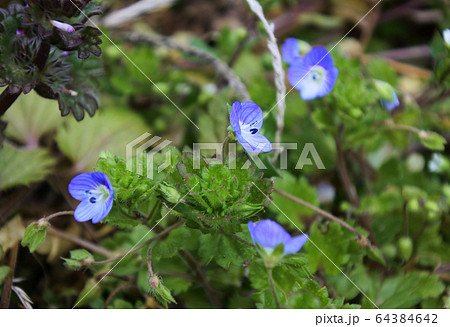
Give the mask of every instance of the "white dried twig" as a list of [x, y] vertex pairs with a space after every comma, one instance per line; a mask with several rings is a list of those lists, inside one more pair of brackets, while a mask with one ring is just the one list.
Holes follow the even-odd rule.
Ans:
[[109, 28], [114, 28], [125, 23], [130, 21], [144, 14], [158, 10], [164, 8], [170, 7], [176, 0], [141, 0], [127, 7], [120, 9], [109, 14], [104, 17], [102, 21], [103, 25]]
[[32, 305], [33, 303], [32, 301], [25, 291], [21, 288], [17, 286], [12, 286], [12, 289], [18, 297], [22, 304], [26, 309], [33, 309]]
[[[278, 111], [276, 120], [277, 124], [277, 128], [275, 140], [276, 143], [280, 143], [284, 125], [284, 118], [286, 106], [285, 101], [286, 88], [285, 83], [285, 73], [283, 69], [281, 56], [274, 33], [274, 27], [273, 23], [269, 23], [265, 17], [262, 7], [257, 0], [246, 0], [249, 5], [251, 10], [255, 13], [263, 24], [269, 38], [267, 42], [269, 51], [272, 56], [274, 72], [275, 72], [275, 84], [277, 91], [277, 101]], [[279, 150], [274, 150], [274, 161], [279, 154]]]

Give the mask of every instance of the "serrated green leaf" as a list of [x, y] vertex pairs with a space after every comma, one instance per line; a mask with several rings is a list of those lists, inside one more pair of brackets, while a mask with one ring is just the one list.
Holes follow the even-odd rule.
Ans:
[[55, 159], [49, 156], [48, 151], [43, 149], [28, 150], [16, 148], [6, 143], [0, 151], [0, 190], [9, 188], [18, 185], [29, 185], [30, 183], [43, 180], [47, 174], [51, 173], [51, 166], [55, 163]]
[[[314, 205], [318, 205], [319, 202], [316, 190], [311, 186], [309, 184], [306, 178], [302, 177], [298, 179], [288, 172], [283, 170], [281, 178], [276, 179], [274, 184], [275, 188], [285, 191], [294, 196], [296, 196]], [[285, 213], [281, 213], [276, 207], [271, 207], [273, 211], [275, 211], [277, 215], [277, 222], [291, 224], [290, 219], [294, 221], [301, 228], [303, 228], [303, 224], [299, 221], [299, 217], [313, 214], [312, 210], [298, 204], [274, 192], [273, 197], [273, 202]], [[284, 214], [285, 214], [290, 218], [288, 220]]]
[[[323, 266], [325, 268], [325, 272], [330, 275], [335, 275], [340, 273], [339, 269], [337, 269], [335, 265], [342, 267], [350, 258], [348, 253], [350, 245], [350, 242], [356, 242], [355, 235], [337, 223], [331, 222], [325, 234], [319, 228], [318, 223], [314, 223], [311, 227], [309, 237], [312, 242], [306, 242], [305, 246], [304, 246], [307, 253], [308, 264], [309, 268], [312, 273], [316, 272], [319, 266]], [[323, 252], [329, 258], [327, 258], [321, 253]]]
[[31, 224], [26, 228], [25, 232], [24, 237], [21, 243], [23, 247], [28, 246], [31, 253], [35, 251], [42, 243], [45, 239], [47, 234], [48, 224], [40, 225], [39, 226], [36, 222]]
[[94, 258], [90, 252], [84, 249], [76, 249], [78, 250], [74, 250], [70, 251], [70, 258], [62, 258], [65, 262], [65, 264], [69, 269], [74, 270], [79, 270], [80, 268], [88, 266], [95, 261]]
[[11, 108], [5, 113], [4, 118], [8, 124], [5, 133], [7, 137], [18, 141], [24, 144], [35, 145], [39, 144], [39, 141], [42, 136], [54, 130], [64, 122], [57, 110], [57, 103], [53, 100], [45, 99], [34, 93], [29, 93], [18, 98]]
[[199, 254], [205, 264], [207, 264], [213, 260], [220, 266], [227, 268], [232, 264], [239, 266], [253, 257], [254, 253], [253, 247], [242, 243], [235, 239], [219, 233], [213, 233], [209, 234], [200, 235], [199, 242], [200, 240], [199, 249]]
[[61, 151], [76, 164], [79, 171], [90, 171], [94, 166], [101, 151], [109, 151], [116, 155], [125, 157], [127, 144], [148, 130], [147, 127], [139, 115], [133, 113], [128, 110], [111, 107], [104, 110], [93, 118], [86, 119], [81, 122], [77, 122], [72, 119], [67, 120], [65, 125], [58, 128], [57, 133], [56, 140]]

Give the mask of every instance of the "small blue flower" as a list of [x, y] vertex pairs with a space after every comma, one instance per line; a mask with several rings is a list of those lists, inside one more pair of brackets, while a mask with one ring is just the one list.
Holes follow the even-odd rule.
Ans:
[[449, 46], [450, 48], [450, 29], [447, 29], [443, 31], [443, 37], [445, 42], [448, 48]]
[[92, 223], [97, 223], [107, 216], [112, 207], [114, 194], [111, 183], [105, 174], [101, 172], [95, 172], [93, 173], [83, 173], [73, 178], [69, 185], [69, 192], [73, 197], [81, 202], [77, 207], [74, 214], [75, 219], [79, 222], [84, 222], [92, 219]]
[[257, 223], [249, 222], [248, 224], [248, 228], [254, 244], [258, 244], [265, 249], [265, 250], [269, 255], [277, 245], [283, 243], [284, 247], [284, 254], [290, 254], [298, 252], [306, 242], [309, 237], [305, 234], [295, 237], [291, 237], [284, 229], [284, 228], [274, 221], [270, 220], [263, 220]]
[[296, 58], [300, 57], [300, 46], [298, 40], [294, 38], [290, 38], [286, 39], [282, 46], [282, 54], [283, 60], [289, 64], [291, 64]]
[[324, 96], [331, 92], [337, 79], [338, 73], [338, 69], [334, 65], [332, 57], [326, 49], [322, 47], [315, 47], [302, 58], [298, 58], [293, 61], [288, 71], [288, 77], [289, 81], [294, 88], [300, 91], [301, 99], [310, 100]]
[[263, 123], [263, 111], [255, 103], [250, 101], [244, 102], [235, 101], [232, 106], [230, 116], [231, 125], [236, 135], [236, 137], [239, 142], [247, 151], [254, 152], [268, 152], [272, 151], [272, 144], [267, 138], [259, 133]]
[[395, 91], [392, 91], [392, 98], [390, 99], [382, 99], [382, 103], [385, 108], [389, 111], [391, 111], [395, 108], [400, 104], [398, 97]]

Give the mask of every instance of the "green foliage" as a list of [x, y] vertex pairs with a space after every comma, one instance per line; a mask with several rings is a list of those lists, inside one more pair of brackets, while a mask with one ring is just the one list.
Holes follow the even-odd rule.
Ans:
[[[285, 191], [294, 196], [298, 197], [311, 204], [318, 205], [318, 197], [315, 189], [310, 185], [305, 177], [301, 177], [298, 179], [288, 172], [283, 172], [280, 178], [276, 178], [274, 185], [275, 188]], [[277, 220], [282, 223], [290, 224], [289, 219], [291, 219], [296, 223], [301, 221], [301, 217], [307, 216], [313, 214], [312, 210], [296, 203], [276, 193], [273, 196], [273, 201], [283, 212], [283, 213], [276, 208], [272, 207], [273, 211], [277, 214]], [[299, 227], [302, 228], [302, 224], [300, 222]]]
[[321, 229], [318, 223], [314, 223], [311, 227], [309, 234], [310, 241], [305, 244], [305, 248], [307, 252], [308, 266], [312, 273], [314, 273], [322, 266], [326, 273], [330, 275], [335, 275], [340, 273], [339, 268], [344, 266], [351, 259], [352, 249], [356, 243], [355, 235], [337, 223], [332, 222], [328, 225], [325, 234]]
[[57, 104], [53, 101], [39, 97], [36, 93], [31, 93], [21, 97], [15, 102], [14, 109], [7, 111], [4, 117], [5, 120], [8, 124], [5, 133], [6, 136], [24, 144], [32, 145], [36, 145], [43, 136], [50, 133], [63, 123], [56, 109]]
[[182, 207], [188, 205], [193, 212], [189, 218], [206, 227], [215, 227], [220, 225], [245, 223], [251, 217], [262, 211], [264, 207], [268, 202], [268, 197], [272, 190], [272, 180], [263, 179], [261, 173], [256, 173], [254, 165], [245, 166], [248, 160], [246, 156], [239, 156], [232, 167], [233, 162], [219, 163], [207, 163], [204, 158], [200, 158], [199, 163], [195, 162], [192, 153], [183, 153], [182, 163], [177, 164], [178, 171], [182, 180], [177, 185], [179, 192], [186, 195]]
[[2, 285], [3, 281], [8, 275], [10, 271], [10, 267], [8, 266], [0, 266], [0, 286]]
[[123, 215], [121, 218], [120, 212], [114, 212], [114, 215], [109, 215], [106, 221], [114, 225], [116, 220], [118, 220], [117, 224], [125, 223], [126, 216], [133, 217], [137, 211], [146, 217], [149, 216], [156, 203], [156, 190], [159, 184], [154, 181], [132, 171], [127, 169], [127, 164], [124, 159], [113, 155], [110, 153], [103, 153], [97, 163], [96, 171], [104, 172], [110, 180], [114, 190], [114, 197], [119, 208]]
[[3, 148], [0, 149], [0, 190], [9, 188], [18, 185], [30, 185], [31, 183], [43, 180], [50, 172], [50, 168], [55, 163], [55, 159], [49, 156], [48, 151], [44, 149], [27, 149], [17, 148], [7, 144], [5, 144]]
[[42, 243], [46, 237], [49, 224], [48, 222], [41, 223], [37, 222], [34, 222], [27, 227], [25, 231], [24, 237], [21, 243], [23, 247], [28, 246], [31, 253], [35, 251]]
[[201, 235], [199, 239], [199, 255], [203, 262], [203, 263], [208, 264], [213, 260], [220, 266], [226, 268], [233, 264], [238, 266], [253, 258], [254, 252], [253, 248], [229, 236], [224, 235], [218, 232], [213, 233]]
[[90, 254], [87, 250], [81, 249], [77, 249], [79, 250], [74, 250], [70, 251], [70, 258], [62, 258], [66, 267], [72, 270], [78, 270], [84, 267], [88, 267], [94, 262], [94, 258], [91, 253]]
[[[252, 99], [264, 110], [263, 134], [273, 142], [277, 133], [279, 108], [273, 63], [260, 22], [256, 33], [248, 33], [237, 18], [224, 12], [213, 0], [205, 4], [199, 18], [180, 3], [157, 15], [157, 19], [125, 24], [128, 32], [146, 34], [151, 42], [144, 44], [121, 40], [122, 26], [112, 38], [129, 59], [94, 28], [86, 25], [86, 19], [65, 0], [49, 6], [50, 1], [34, 1], [28, 9], [16, 5], [0, 11], [0, 87], [4, 85], [0, 107], [15, 95], [22, 94], [1, 118], [0, 129], [7, 137], [0, 151], [0, 217], [7, 222], [0, 227], [0, 284], [10, 271], [5, 261], [18, 241], [45, 260], [50, 283], [21, 284], [38, 307], [147, 308], [277, 308], [306, 308], [449, 308], [450, 219], [450, 164], [447, 144], [450, 128], [450, 51], [439, 32], [433, 38], [411, 20], [407, 22], [414, 38], [405, 37], [402, 18], [379, 21], [372, 35], [363, 29], [359, 39], [347, 37], [334, 48], [335, 40], [323, 45], [324, 35], [346, 27], [349, 12], [361, 17], [371, 8], [356, 1], [334, 2], [333, 10], [315, 10], [303, 15], [302, 24], [281, 25], [285, 37], [297, 37], [330, 50], [339, 75], [331, 94], [304, 102], [295, 89], [287, 92], [282, 142], [294, 143], [275, 160], [274, 153], [256, 154], [268, 169], [255, 168], [249, 154], [238, 154], [235, 163], [227, 150], [235, 139], [225, 140], [223, 163], [209, 150], [202, 152], [198, 168], [194, 168], [193, 142], [222, 142], [230, 130], [230, 104], [241, 98], [228, 78], [240, 78]], [[73, 242], [54, 236], [46, 238], [47, 224], [32, 223], [25, 232], [20, 219], [47, 215], [74, 205], [66, 190], [71, 178], [84, 171], [103, 171], [112, 183], [114, 194], [113, 208], [100, 224], [88, 227], [69, 219], [51, 220], [61, 230], [88, 243], [91, 253], [84, 249], [74, 250]], [[292, 237], [302, 231], [310, 236], [299, 253], [284, 255], [283, 243], [270, 250], [253, 243], [246, 224], [264, 219], [277, 220]], [[172, 144], [157, 152], [150, 149], [129, 159], [126, 146], [146, 131]], [[26, 253], [19, 253], [16, 271], [19, 277], [40, 276], [43, 267]], [[261, 1], [266, 17], [288, 17], [297, 1]], [[272, 191], [274, 187], [338, 217], [356, 229], [362, 238], [320, 213]], [[297, 169], [302, 149], [306, 143], [313, 144], [326, 169], [319, 169], [313, 164]], [[77, 30], [70, 34], [52, 27], [49, 18], [73, 24]], [[78, 1], [89, 16], [99, 13], [98, 1]], [[101, 111], [79, 123], [72, 119], [61, 119], [53, 108], [58, 100], [62, 116], [72, 114], [78, 121], [95, 113], [102, 99]], [[382, 99], [392, 100], [394, 89], [401, 104], [390, 112], [383, 107]], [[201, 50], [222, 61], [221, 68], [202, 57]], [[404, 1], [390, 3], [388, 10], [397, 11]], [[123, 6], [120, 0], [110, 3], [112, 12]], [[187, 44], [200, 52], [200, 56], [182, 49]], [[439, 10], [439, 6], [425, 4], [420, 10]], [[333, 194], [323, 194], [322, 184], [329, 184]], [[168, 39], [158, 37], [155, 33], [169, 35], [174, 29], [178, 32]], [[106, 251], [119, 259], [104, 261]], [[11, 307], [21, 306], [15, 297], [11, 297]], [[430, 57], [424, 46], [431, 41]], [[102, 41], [102, 60], [97, 59]], [[431, 24], [429, 31], [442, 28]], [[308, 51], [303, 40], [301, 51]], [[282, 161], [288, 168], [279, 169]]]
[[71, 120], [65, 125], [57, 129], [56, 141], [61, 151], [78, 166], [76, 166], [78, 171], [91, 170], [94, 166], [100, 152], [105, 151], [110, 151], [116, 155], [125, 157], [126, 144], [132, 141], [147, 130], [146, 124], [140, 119], [138, 115], [132, 114], [123, 109], [116, 107], [112, 107], [93, 118], [78, 122]]

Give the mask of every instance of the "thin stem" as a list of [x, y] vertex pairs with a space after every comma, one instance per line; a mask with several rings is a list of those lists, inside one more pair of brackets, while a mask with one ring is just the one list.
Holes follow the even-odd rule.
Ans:
[[60, 216], [69, 215], [73, 215], [74, 213], [74, 211], [72, 210], [68, 211], [62, 211], [54, 213], [46, 217], [44, 217], [38, 220], [37, 223], [39, 224], [43, 224], [41, 223], [47, 222], [56, 217]]
[[359, 238], [363, 238], [363, 236], [354, 228], [339, 218], [313, 205], [301, 199], [283, 191], [278, 189], [274, 188], [274, 192], [279, 194], [289, 199], [310, 209], [327, 218], [336, 222], [352, 232]]
[[178, 252], [188, 265], [195, 271], [198, 282], [199, 281], [202, 283], [206, 294], [210, 302], [217, 307], [220, 307], [221, 305], [220, 301], [214, 294], [215, 291], [210, 284], [208, 276], [203, 272], [196, 259], [192, 255], [189, 251], [185, 250], [179, 250]]
[[130, 279], [117, 287], [112, 291], [108, 297], [105, 302], [104, 308], [107, 309], [112, 299], [116, 294], [130, 285], [133, 281], [134, 280]]
[[255, 248], [255, 245], [253, 243], [249, 242], [246, 240], [232, 233], [225, 232], [222, 227], [221, 229], [220, 227], [220, 232], [225, 235], [235, 239], [242, 243], [252, 247]]
[[219, 155], [218, 159], [222, 161], [224, 160], [224, 157], [225, 149], [229, 141], [231, 135], [231, 131], [228, 131], [228, 132], [224, 139], [222, 143], [221, 149], [221, 153]]
[[404, 130], [412, 132], [418, 134], [422, 132], [421, 130], [413, 126], [408, 125], [396, 124], [387, 123], [385, 126], [387, 129], [394, 130]]
[[271, 268], [267, 268], [268, 276], [269, 283], [271, 288], [272, 294], [273, 295], [277, 310], [278, 308], [279, 310], [280, 306], [279, 301], [277, 296], [275, 287], [273, 279], [272, 270]]
[[351, 180], [345, 160], [343, 151], [342, 146], [342, 138], [343, 130], [342, 125], [339, 130], [338, 136], [336, 136], [335, 141], [337, 152], [337, 162], [339, 175], [350, 202], [355, 208], [359, 207], [359, 200], [357, 195], [356, 190]]
[[149, 246], [147, 253], [147, 263], [148, 269], [150, 276], [150, 278], [155, 276], [152, 269], [151, 258], [151, 253], [153, 248], [152, 244], [151, 246]]
[[16, 265], [19, 248], [19, 243], [16, 243], [12, 248], [10, 253], [9, 262], [10, 271], [3, 284], [3, 287], [0, 302], [0, 307], [1, 309], [5, 309], [9, 308], [11, 292], [12, 288], [13, 280], [15, 272]]
[[141, 249], [145, 246], [160, 238], [165, 235], [169, 233], [173, 230], [179, 227], [184, 224], [184, 221], [180, 221], [178, 222], [163, 230], [163, 231], [136, 247], [131, 251], [105, 260], [93, 262], [92, 265], [101, 265], [117, 261], [126, 255], [133, 253]]
[[88, 241], [81, 239], [76, 236], [57, 229], [56, 229], [52, 227], [48, 229], [48, 234], [51, 235], [70, 241], [77, 245], [82, 247], [99, 254], [108, 258], [113, 258], [114, 256], [115, 255], [108, 250], [102, 247]]

